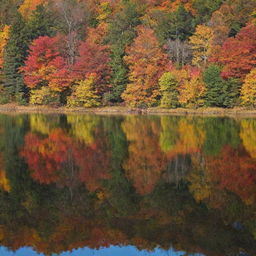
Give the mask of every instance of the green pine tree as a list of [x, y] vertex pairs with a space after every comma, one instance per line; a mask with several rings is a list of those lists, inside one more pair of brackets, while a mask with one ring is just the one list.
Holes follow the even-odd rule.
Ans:
[[227, 108], [234, 107], [238, 102], [239, 95], [241, 85], [239, 81], [236, 79], [232, 79], [224, 80], [221, 76], [221, 67], [217, 65], [213, 64], [208, 67], [205, 71], [203, 75], [203, 79], [206, 85], [206, 91], [205, 100], [206, 106], [213, 107], [229, 107]]
[[32, 41], [40, 36], [51, 35], [53, 34], [53, 21], [50, 15], [43, 6], [39, 5], [27, 22], [24, 19], [18, 12], [15, 19], [15, 20], [11, 27], [10, 38], [6, 46], [3, 71], [4, 75], [4, 84], [5, 90], [9, 96], [9, 101], [15, 101], [21, 103], [27, 102], [26, 101], [28, 93], [28, 88], [24, 84], [22, 76], [18, 69], [23, 65], [28, 53], [29, 46]]
[[136, 5], [130, 1], [123, 1], [123, 8], [115, 16], [110, 22], [109, 27], [109, 34], [108, 39], [111, 46], [111, 62], [110, 64], [112, 68], [112, 82], [113, 88], [111, 97], [112, 101], [117, 102], [122, 101], [120, 96], [125, 89], [128, 81], [127, 75], [128, 71], [128, 67], [126, 65], [123, 60], [125, 53], [125, 48], [132, 42], [136, 35], [135, 30], [136, 26], [140, 24], [140, 13], [137, 9]]
[[4, 86], [9, 96], [9, 100], [14, 101], [19, 101], [23, 99], [23, 95], [27, 93], [23, 81], [22, 76], [19, 71], [19, 69], [23, 64], [26, 57], [28, 48], [29, 38], [28, 28], [22, 16], [18, 12], [16, 18], [12, 26], [10, 32], [10, 37], [6, 46], [5, 51], [3, 71], [4, 75]]
[[39, 37], [40, 36], [53, 36], [55, 31], [55, 22], [53, 14], [47, 10], [47, 8], [42, 5], [38, 5], [36, 9], [32, 14], [28, 21], [28, 28], [30, 35], [30, 39], [33, 40]]
[[186, 10], [183, 4], [180, 4], [176, 11], [169, 13], [164, 13], [163, 11], [162, 15], [158, 15], [157, 24], [156, 28], [155, 29], [157, 35], [159, 39], [162, 44], [165, 44], [168, 39], [174, 40], [178, 39], [182, 41], [184, 41], [189, 38], [192, 34], [195, 28], [196, 23], [195, 25], [194, 19], [191, 13]]

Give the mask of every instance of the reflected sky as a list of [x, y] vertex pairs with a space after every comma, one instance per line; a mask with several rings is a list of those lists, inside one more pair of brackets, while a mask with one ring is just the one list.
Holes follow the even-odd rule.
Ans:
[[[171, 249], [167, 251], [159, 249], [155, 249], [154, 251], [150, 252], [149, 252], [145, 250], [140, 251], [133, 246], [127, 246], [123, 247], [115, 246], [111, 246], [108, 248], [102, 248], [98, 250], [87, 248], [80, 249], [74, 250], [71, 252], [65, 252], [61, 254], [52, 254], [52, 256], [58, 255], [59, 256], [121, 256], [119, 255], [126, 256], [181, 256], [186, 255], [184, 254], [186, 253], [182, 252], [175, 251]], [[30, 248], [22, 248], [18, 250], [15, 252], [8, 251], [8, 249], [4, 247], [0, 247], [0, 255], [3, 256], [42, 256], [45, 254], [41, 254], [37, 253]], [[202, 256], [202, 254], [193, 254], [193, 256]]]

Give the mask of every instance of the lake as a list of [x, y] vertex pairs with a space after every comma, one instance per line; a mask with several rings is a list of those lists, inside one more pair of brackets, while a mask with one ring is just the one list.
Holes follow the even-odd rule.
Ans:
[[183, 256], [254, 256], [256, 251], [256, 119], [203, 117], [149, 116], [138, 115], [116, 116], [82, 115], [52, 115], [33, 114], [29, 115], [0, 115], [0, 256], [38, 256], [46, 255], [79, 256], [83, 255], [112, 256], [160, 256], [164, 255]]

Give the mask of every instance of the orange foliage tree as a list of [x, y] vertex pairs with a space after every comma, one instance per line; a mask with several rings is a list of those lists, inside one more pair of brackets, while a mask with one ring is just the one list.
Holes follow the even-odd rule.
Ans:
[[130, 82], [122, 96], [126, 103], [131, 106], [137, 106], [142, 105], [151, 106], [157, 103], [157, 97], [160, 95], [158, 81], [160, 77], [165, 70], [168, 63], [167, 55], [163, 51], [160, 47], [158, 40], [156, 38], [152, 29], [143, 26], [139, 26], [137, 30], [138, 35], [134, 42], [127, 50], [127, 56], [125, 56], [125, 61], [130, 67], [129, 78]]

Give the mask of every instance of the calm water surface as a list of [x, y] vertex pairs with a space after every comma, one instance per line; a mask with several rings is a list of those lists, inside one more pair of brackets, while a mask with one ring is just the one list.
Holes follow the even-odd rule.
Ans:
[[243, 119], [155, 116], [116, 116], [112, 117], [87, 115], [22, 115], [14, 116], [0, 115], [0, 256], [36, 256], [51, 255], [74, 256], [89, 255], [106, 256], [160, 256], [164, 255], [185, 256], [191, 255], [206, 256], [256, 256], [256, 119]]

